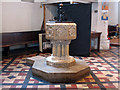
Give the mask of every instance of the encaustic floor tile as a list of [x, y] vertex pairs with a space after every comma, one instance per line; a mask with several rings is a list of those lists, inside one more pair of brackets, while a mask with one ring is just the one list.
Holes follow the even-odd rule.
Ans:
[[34, 84], [41, 83], [45, 83], [42, 81], [38, 80], [31, 77], [29, 81], [29, 84]]
[[109, 57], [114, 56], [118, 56], [113, 53], [108, 51], [101, 51], [98, 53], [97, 54], [103, 57], [107, 56], [111, 56]]
[[[93, 72], [101, 82], [109, 82], [107, 83], [114, 81], [116, 81], [114, 82], [118, 81], [118, 72], [116, 71], [93, 71]], [[98, 72], [99, 72], [99, 73], [98, 74]]]
[[82, 78], [75, 83], [78, 83], [85, 82], [83, 83], [88, 82], [95, 82], [95, 81], [91, 75], [90, 73], [89, 76], [87, 76], [83, 78]]
[[[9, 88], [21, 88], [22, 87], [22, 85], [2, 85], [3, 90], [7, 89], [6, 90]], [[4, 88], [6, 88], [4, 89]]]
[[20, 63], [16, 64], [13, 63], [11, 64], [7, 67], [5, 71], [29, 71], [30, 67], [26, 65], [22, 64], [18, 64]]
[[5, 83], [3, 84], [8, 83], [23, 83], [26, 77], [27, 73], [2, 73], [2, 83]]
[[[25, 58], [35, 56], [39, 54], [37, 53], [36, 53], [24, 55], [19, 56], [14, 59], [14, 58], [3, 59], [3, 61], [1, 61], [2, 65], [2, 68], [4, 68], [4, 70], [2, 73], [2, 88], [22, 88], [25, 82], [27, 82], [26, 84], [26, 88], [41, 88], [54, 90], [52, 89], [58, 89], [58, 90], [62, 88], [64, 89], [64, 88], [69, 90], [70, 89], [98, 89], [102, 88], [98, 85], [100, 84], [104, 86], [104, 87], [109, 89], [116, 90], [118, 89], [118, 82], [119, 80], [117, 68], [118, 66], [118, 55], [117, 57], [118, 51], [118, 47], [112, 47], [109, 51], [91, 52], [93, 53], [89, 56], [93, 56], [91, 57], [80, 57], [88, 63], [91, 69], [91, 73], [87, 76], [81, 79], [74, 83], [64, 84], [66, 83], [60, 84], [58, 84], [50, 83], [41, 79], [36, 78], [32, 76], [30, 72], [31, 72], [30, 66], [28, 66], [26, 65], [24, 60]], [[52, 55], [49, 53], [41, 53], [38, 55], [46, 57]], [[76, 56], [75, 56], [75, 58], [81, 58]], [[98, 79], [99, 83], [95, 81], [97, 81]], [[12, 63], [11, 61], [12, 59]]]
[[94, 62], [101, 62], [99, 63], [103, 62], [101, 63], [106, 62], [99, 57], [80, 57], [87, 62], [91, 63]]

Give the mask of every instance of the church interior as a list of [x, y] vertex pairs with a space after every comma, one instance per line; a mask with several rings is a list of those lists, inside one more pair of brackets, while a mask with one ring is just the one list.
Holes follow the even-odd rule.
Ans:
[[62, 90], [73, 89], [84, 89], [82, 90], [91, 89], [102, 89], [119, 90], [119, 68], [120, 42], [120, 0], [0, 0], [0, 68], [0, 85], [1, 83], [0, 89], [4, 90], [9, 89], [13, 90], [26, 89], [54, 89]]

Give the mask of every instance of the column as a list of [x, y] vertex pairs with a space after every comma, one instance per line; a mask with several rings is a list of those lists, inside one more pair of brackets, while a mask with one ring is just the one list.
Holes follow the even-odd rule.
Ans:
[[52, 50], [53, 56], [57, 56], [57, 49], [56, 44], [53, 44], [53, 49]]
[[57, 45], [57, 56], [60, 57], [61, 56], [61, 52], [60, 54], [61, 51], [60, 45], [61, 46], [62, 45], [58, 44]]
[[69, 56], [69, 45], [65, 45], [65, 56]]
[[62, 56], [65, 56], [65, 44], [63, 44], [62, 47]]

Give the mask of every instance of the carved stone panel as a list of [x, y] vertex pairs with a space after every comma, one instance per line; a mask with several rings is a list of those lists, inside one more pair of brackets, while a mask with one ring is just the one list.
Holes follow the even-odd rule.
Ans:
[[51, 23], [53, 24], [49, 23], [46, 23], [46, 37], [47, 39], [56, 40], [69, 40], [76, 39], [76, 24], [74, 23]]

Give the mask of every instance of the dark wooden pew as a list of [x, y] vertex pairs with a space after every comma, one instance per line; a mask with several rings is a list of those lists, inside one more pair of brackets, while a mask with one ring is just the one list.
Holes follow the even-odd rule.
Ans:
[[0, 33], [0, 35], [2, 38], [2, 45], [0, 45], [0, 47], [4, 48], [4, 52], [7, 54], [9, 54], [9, 50], [10, 46], [21, 45], [25, 45], [26, 48], [28, 44], [32, 44], [40, 42], [39, 41], [39, 33], [44, 33], [44, 31], [40, 30], [42, 31], [39, 30], [37, 31], [32, 31], [22, 32], [18, 32], [4, 33]]

